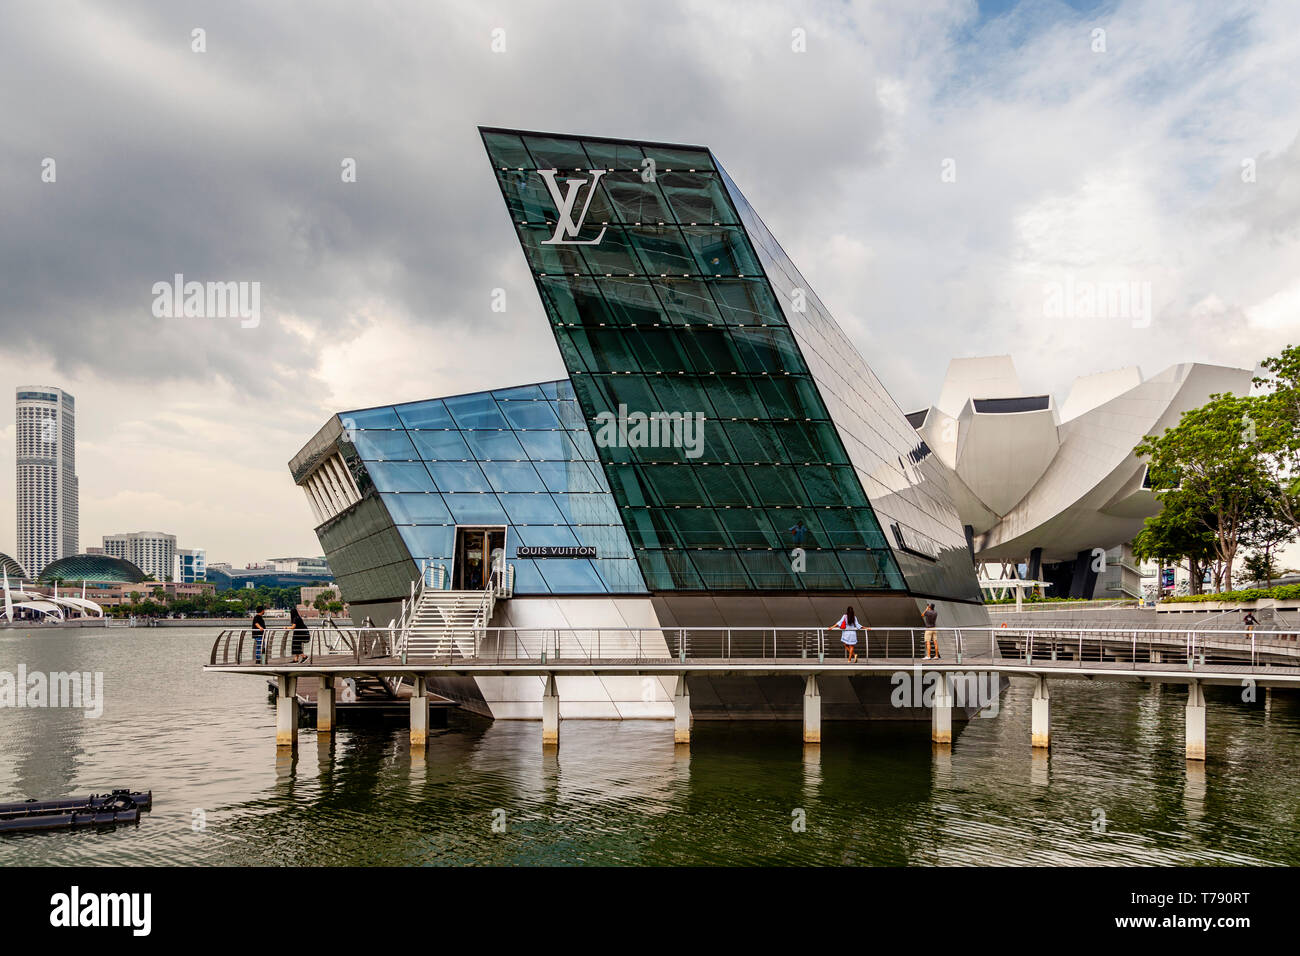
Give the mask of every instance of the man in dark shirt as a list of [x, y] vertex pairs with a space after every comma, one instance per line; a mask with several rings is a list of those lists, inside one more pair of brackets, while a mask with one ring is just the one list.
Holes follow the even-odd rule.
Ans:
[[263, 639], [266, 632], [266, 627], [263, 615], [266, 607], [259, 605], [256, 610], [252, 623], [253, 635], [254, 663], [261, 663]]
[[[940, 656], [938, 650], [937, 631], [935, 627], [937, 620], [937, 611], [933, 602], [929, 602], [922, 616], [926, 629], [925, 633], [926, 655], [925, 660], [933, 659], [938, 660]], [[933, 658], [931, 655], [933, 644]]]

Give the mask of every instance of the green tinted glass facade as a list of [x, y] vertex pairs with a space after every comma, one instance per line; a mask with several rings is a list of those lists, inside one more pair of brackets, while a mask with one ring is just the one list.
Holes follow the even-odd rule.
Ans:
[[907, 584], [714, 161], [706, 150], [484, 130], [484, 142], [647, 586], [652, 590], [796, 590], [905, 591]]

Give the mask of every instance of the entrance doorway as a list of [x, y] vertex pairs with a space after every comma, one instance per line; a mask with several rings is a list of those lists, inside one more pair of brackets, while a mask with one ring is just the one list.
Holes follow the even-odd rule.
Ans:
[[488, 585], [490, 576], [494, 566], [503, 568], [505, 561], [505, 527], [456, 527], [456, 537], [453, 582], [453, 588], [459, 590], [484, 590]]

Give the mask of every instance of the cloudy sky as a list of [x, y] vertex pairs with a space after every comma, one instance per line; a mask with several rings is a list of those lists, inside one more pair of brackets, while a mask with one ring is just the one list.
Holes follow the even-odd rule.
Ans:
[[[1149, 375], [1179, 360], [1251, 366], [1300, 334], [1300, 3], [1228, 0], [752, 2], [404, 2], [50, 2], [8, 5], [0, 55], [0, 385], [58, 384], [78, 396], [82, 546], [113, 532], [159, 528], [236, 565], [271, 555], [320, 553], [308, 507], [284, 465], [333, 411], [563, 376], [563, 368], [475, 129], [482, 124], [710, 145], [905, 409], [932, 402], [950, 357], [1011, 352], [1028, 388], [1063, 394], [1074, 375], [1136, 363]], [[261, 321], [154, 317], [152, 285], [179, 272], [188, 279], [261, 282]], [[1150, 293], [1150, 311], [1064, 320], [1050, 315], [1048, 290], [1127, 282]], [[0, 502], [14, 500], [13, 419], [0, 415]], [[0, 551], [16, 551], [13, 506], [0, 507]], [[495, 288], [507, 290], [507, 312], [490, 309]], [[342, 182], [343, 159], [356, 160], [356, 183]]]

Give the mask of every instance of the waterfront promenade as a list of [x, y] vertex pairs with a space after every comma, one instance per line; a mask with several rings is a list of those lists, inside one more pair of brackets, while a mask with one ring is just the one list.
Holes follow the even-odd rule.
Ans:
[[429, 678], [536, 677], [542, 685], [542, 744], [558, 746], [560, 731], [558, 676], [676, 678], [673, 705], [675, 743], [690, 743], [691, 709], [687, 678], [711, 676], [794, 677], [803, 680], [803, 738], [806, 744], [820, 744], [822, 729], [820, 680], [830, 676], [887, 678], [898, 687], [909, 681], [918, 689], [916, 704], [929, 710], [934, 743], [950, 744], [955, 709], [970, 715], [996, 702], [978, 697], [981, 678], [1023, 678], [1035, 681], [1030, 745], [1041, 750], [1051, 747], [1050, 680], [1064, 678], [1094, 680], [1101, 694], [1109, 681], [1183, 685], [1187, 689], [1185, 750], [1188, 760], [1206, 759], [1205, 686], [1241, 687], [1244, 700], [1267, 699], [1274, 688], [1300, 688], [1300, 642], [1294, 634], [1275, 631], [990, 627], [939, 629], [941, 660], [924, 660], [924, 630], [909, 628], [864, 628], [855, 662], [845, 661], [834, 631], [785, 628], [483, 628], [415, 646], [397, 629], [342, 629], [312, 634], [305, 661], [293, 662], [288, 631], [269, 631], [263, 659], [254, 661], [251, 630], [226, 630], [215, 639], [205, 670], [272, 677], [277, 683], [277, 744], [294, 747], [298, 733], [298, 678], [317, 678], [317, 731], [331, 734], [335, 720], [335, 695], [340, 679], [360, 677], [410, 685], [411, 745], [424, 747], [429, 730]]

